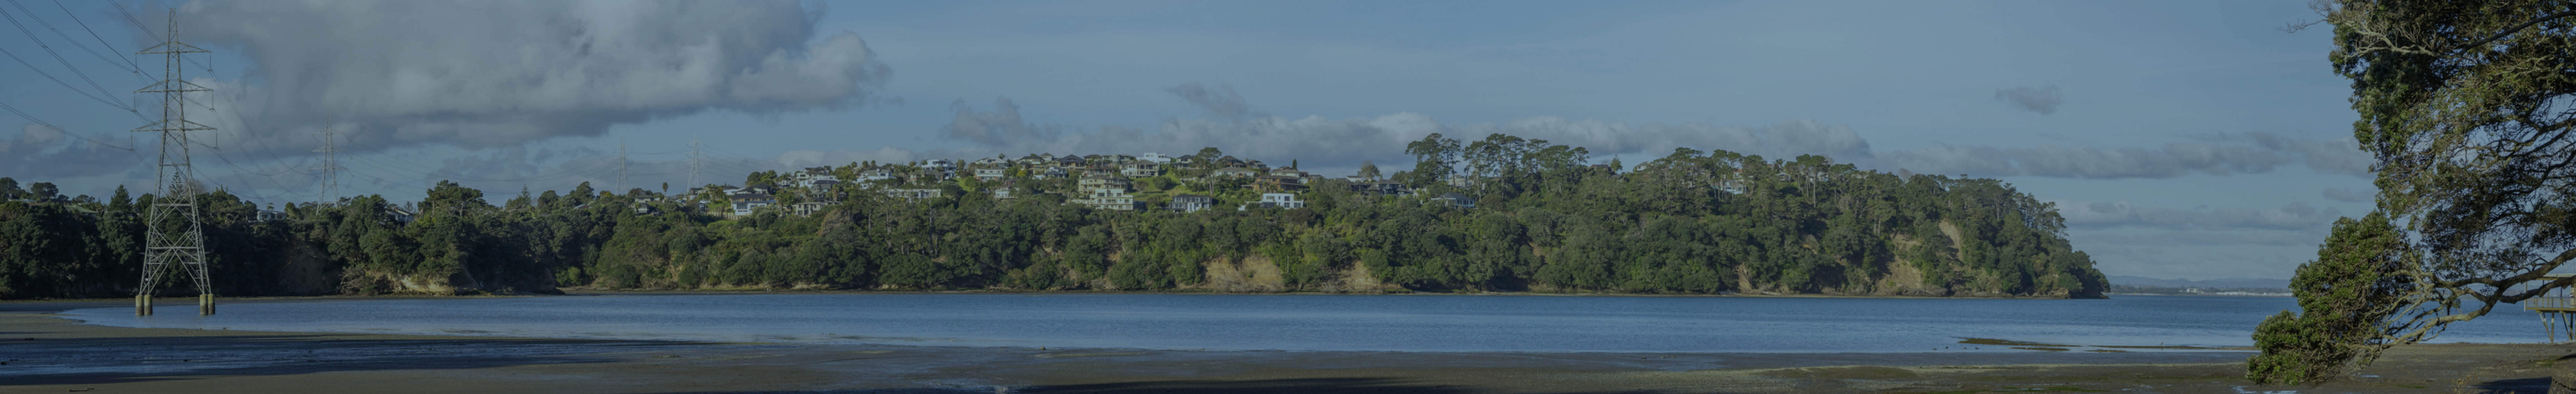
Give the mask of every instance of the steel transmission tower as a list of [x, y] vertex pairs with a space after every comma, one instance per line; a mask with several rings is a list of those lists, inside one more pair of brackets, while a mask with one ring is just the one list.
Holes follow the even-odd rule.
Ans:
[[152, 294], [162, 280], [161, 276], [175, 264], [190, 275], [199, 292], [200, 315], [214, 314], [214, 294], [209, 277], [195, 183], [189, 153], [189, 132], [215, 130], [211, 127], [186, 120], [184, 94], [211, 90], [185, 81], [181, 63], [183, 54], [210, 52], [178, 41], [175, 10], [171, 10], [166, 41], [136, 54], [165, 54], [165, 79], [135, 92], [162, 94], [161, 120], [134, 130], [159, 132], [161, 146], [155, 183], [159, 190], [149, 209], [144, 268], [136, 299], [137, 316], [152, 315]]
[[336, 172], [344, 168], [336, 164], [336, 145], [334, 137], [337, 133], [335, 126], [326, 126], [323, 131], [317, 132], [322, 138], [323, 146], [313, 151], [322, 154], [323, 164], [313, 169], [323, 171], [324, 177], [319, 180], [321, 185], [322, 193], [319, 198], [327, 206], [338, 206], [340, 202], [340, 197], [336, 190]]
[[[617, 172], [617, 182], [615, 187], [629, 187], [627, 182], [629, 172], [627, 154], [627, 148], [622, 139], [618, 149], [618, 158], [619, 162]], [[613, 192], [621, 195], [626, 194], [628, 190], [624, 189], [620, 189]]]
[[693, 188], [705, 186], [705, 184], [700, 182], [699, 174], [704, 164], [703, 156], [700, 150], [702, 144], [694, 139], [690, 144], [690, 154], [689, 158], [690, 172], [689, 182], [688, 186]]

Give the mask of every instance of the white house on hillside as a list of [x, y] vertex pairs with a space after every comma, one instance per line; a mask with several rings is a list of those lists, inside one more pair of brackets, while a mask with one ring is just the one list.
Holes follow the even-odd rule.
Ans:
[[865, 182], [871, 182], [897, 179], [894, 172], [890, 169], [886, 169], [880, 168], [861, 171], [858, 177], [858, 181]]
[[[1260, 200], [1256, 203], [1259, 207], [1289, 209], [1302, 208], [1305, 206], [1305, 202], [1298, 200], [1296, 195], [1292, 193], [1263, 193]], [[1243, 210], [1243, 207], [1239, 207], [1238, 210]]]

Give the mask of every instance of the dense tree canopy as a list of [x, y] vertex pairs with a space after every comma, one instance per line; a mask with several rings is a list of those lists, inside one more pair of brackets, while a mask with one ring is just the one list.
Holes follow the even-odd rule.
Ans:
[[[417, 203], [418, 218], [403, 224], [380, 197], [366, 196], [331, 205], [291, 204], [286, 220], [250, 222], [250, 207], [225, 193], [208, 194], [209, 234], [224, 234], [215, 277], [225, 294], [541, 292], [563, 287], [642, 289], [791, 288], [868, 289], [1141, 290], [1192, 289], [1233, 292], [1529, 291], [1704, 294], [1789, 293], [1864, 295], [2098, 297], [2105, 285], [2087, 255], [2068, 246], [2055, 208], [1996, 180], [1868, 172], [1815, 155], [1779, 162], [1735, 153], [1680, 150], [1623, 175], [1592, 164], [1584, 149], [1497, 134], [1471, 143], [1434, 136], [1412, 146], [1424, 165], [1395, 177], [1418, 187], [1421, 197], [1357, 193], [1340, 180], [1323, 180], [1299, 195], [1307, 207], [1231, 209], [1255, 198], [1242, 181], [1169, 174], [1136, 181], [1160, 192], [1205, 193], [1228, 204], [1200, 212], [1093, 210], [1041, 191], [1066, 188], [1055, 181], [1019, 180], [1017, 198], [1002, 199], [983, 191], [1003, 183], [964, 180], [906, 186], [946, 188], [940, 198], [898, 199], [855, 187], [791, 193], [807, 200], [841, 202], [806, 218], [772, 208], [736, 218], [702, 210], [687, 196], [667, 199], [645, 190], [603, 194], [582, 186], [565, 195], [524, 192], [496, 206], [480, 191], [442, 182]], [[0, 297], [102, 296], [132, 291], [133, 240], [142, 230], [127, 205], [84, 216], [62, 203], [0, 203]], [[1450, 192], [1473, 196], [1472, 208], [1424, 198]], [[746, 180], [778, 180], [778, 174], [760, 173]]]
[[2336, 72], [2352, 80], [2352, 105], [2361, 118], [2353, 124], [2359, 148], [2376, 156], [2377, 211], [2361, 219], [2338, 222], [2333, 235], [2293, 282], [2303, 310], [2273, 317], [2258, 328], [2256, 338], [2264, 353], [2249, 363], [2249, 377], [2262, 382], [2311, 383], [2332, 379], [2369, 363], [2381, 349], [2433, 339], [2449, 323], [2464, 321], [2571, 284], [2576, 278], [2546, 278], [2576, 257], [2576, 183], [2576, 142], [2569, 139], [2576, 115], [2569, 107], [2576, 80], [2576, 4], [2548, 1], [2491, 1], [2483, 2], [2346, 0], [2319, 4], [2338, 47], [2329, 57]]

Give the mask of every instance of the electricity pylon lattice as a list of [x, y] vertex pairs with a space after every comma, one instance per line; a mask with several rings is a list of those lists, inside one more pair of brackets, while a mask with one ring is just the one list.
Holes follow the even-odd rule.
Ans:
[[706, 185], [700, 181], [699, 174], [704, 164], [703, 156], [700, 150], [702, 144], [694, 139], [690, 144], [689, 160], [690, 172], [688, 187], [694, 188]]
[[618, 166], [616, 176], [616, 184], [613, 191], [618, 194], [626, 194], [632, 187], [628, 184], [629, 166], [626, 146], [622, 140], [618, 147]]
[[189, 155], [189, 132], [215, 130], [211, 127], [186, 120], [184, 94], [211, 90], [184, 80], [181, 62], [183, 54], [210, 52], [178, 41], [175, 10], [171, 10], [166, 41], [136, 54], [165, 54], [165, 79], [135, 92], [162, 94], [161, 120], [134, 130], [138, 132], [159, 132], [161, 145], [156, 176], [157, 195], [149, 208], [141, 283], [136, 296], [137, 316], [152, 315], [152, 296], [164, 274], [174, 265], [188, 273], [199, 291], [200, 315], [214, 314], [212, 283], [209, 279], [199, 208], [196, 201], [198, 192]]
[[336, 172], [344, 168], [336, 164], [336, 145], [334, 137], [338, 132], [331, 126], [326, 126], [323, 131], [317, 132], [322, 138], [323, 146], [313, 151], [322, 154], [324, 164], [314, 169], [323, 172], [323, 177], [319, 179], [321, 187], [321, 194], [318, 198], [327, 206], [337, 206], [340, 202], [340, 197], [336, 189]]

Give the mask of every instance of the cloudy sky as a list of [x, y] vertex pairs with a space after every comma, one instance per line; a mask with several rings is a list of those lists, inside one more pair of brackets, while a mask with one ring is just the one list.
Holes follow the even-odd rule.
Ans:
[[324, 194], [319, 148], [327, 131], [340, 151], [337, 193], [416, 200], [428, 183], [450, 178], [498, 195], [617, 182], [620, 157], [628, 170], [623, 188], [690, 183], [692, 141], [706, 157], [697, 181], [738, 183], [743, 172], [810, 165], [1031, 153], [1189, 153], [1206, 146], [1272, 162], [1298, 160], [1311, 170], [1347, 172], [1363, 160], [1405, 164], [1400, 144], [1432, 132], [1468, 137], [1500, 132], [1589, 147], [1600, 158], [1636, 163], [1686, 146], [1784, 157], [1812, 152], [1877, 169], [2002, 178], [2059, 207], [2070, 223], [2069, 237], [2109, 274], [2175, 278], [2285, 277], [2313, 252], [2332, 218], [2367, 212], [2369, 159], [2351, 144], [2345, 82], [2329, 73], [2325, 30], [2283, 32], [2282, 26], [2315, 18], [2302, 2], [1435, 2], [749, 2], [544, 1], [540, 2], [198, 1], [181, 3], [20, 0], [0, 5], [10, 29], [0, 30], [0, 105], [0, 176], [60, 183], [66, 193], [103, 195], [118, 186], [150, 191], [154, 139], [128, 131], [159, 117], [159, 97], [131, 93], [159, 79], [166, 59], [131, 54], [160, 41], [175, 9], [180, 40], [214, 51], [179, 63], [189, 81], [214, 90], [188, 99], [188, 119], [220, 129], [196, 135], [197, 174], [223, 188], [265, 202], [307, 201]]

